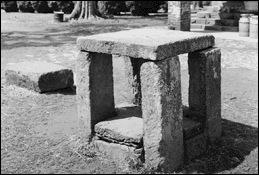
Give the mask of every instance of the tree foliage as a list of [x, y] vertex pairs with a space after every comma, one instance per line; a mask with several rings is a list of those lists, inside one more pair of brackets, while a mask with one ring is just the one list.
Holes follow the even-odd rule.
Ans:
[[149, 14], [147, 13], [154, 13], [158, 11], [161, 7], [161, 5], [165, 4], [165, 1], [125, 1], [126, 6], [127, 8], [131, 13], [134, 16], [138, 15], [139, 16], [145, 16]]
[[121, 10], [122, 7], [123, 9], [123, 3], [125, 6], [125, 2], [123, 1], [98, 1], [98, 9], [101, 14], [105, 16], [113, 15], [118, 14]]
[[48, 1], [48, 5], [52, 12], [55, 11], [61, 11], [65, 13], [65, 14], [69, 14], [73, 11], [74, 7], [74, 5], [76, 1]]
[[[166, 13], [167, 11], [167, 1], [80, 1], [82, 2], [76, 1], [1, 1], [4, 9], [8, 12], [16, 11], [20, 10], [20, 12], [33, 12], [35, 11], [39, 13], [46, 13], [56, 11], [62, 11], [66, 14], [71, 14], [73, 10], [77, 11], [82, 10], [84, 5], [84, 11], [81, 15], [79, 14], [73, 16], [76, 20], [76, 16], [80, 16], [84, 15], [86, 11], [86, 6], [92, 12], [94, 11], [95, 14], [100, 17], [107, 18], [111, 17], [111, 16], [120, 14], [120, 12], [125, 12], [129, 11], [132, 15], [145, 16], [149, 13], [156, 13], [159, 9], [163, 8]], [[80, 8], [75, 9], [76, 3], [80, 3]]]
[[31, 1], [32, 6], [36, 12], [41, 13], [47, 13], [51, 12], [51, 10], [48, 5], [48, 2], [46, 1]]
[[7, 12], [18, 12], [17, 2], [15, 1], [1, 1], [1, 6], [3, 6], [3, 9]]
[[160, 8], [161, 9], [166, 13], [168, 12], [168, 1], [161, 1]]
[[17, 1], [17, 4], [18, 8], [21, 12], [25, 12], [34, 13], [35, 10], [34, 9], [31, 3], [31, 1]]

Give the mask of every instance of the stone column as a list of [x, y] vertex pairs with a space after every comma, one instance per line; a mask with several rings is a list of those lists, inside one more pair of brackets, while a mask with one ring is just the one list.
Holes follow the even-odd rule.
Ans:
[[203, 123], [204, 129], [211, 141], [221, 136], [221, 52], [219, 48], [213, 47], [215, 48], [211, 48], [191, 53], [190, 52], [188, 56], [189, 76], [189, 108], [191, 116], [195, 119]]
[[92, 140], [94, 126], [95, 124], [108, 118], [113, 115], [115, 110], [114, 97], [113, 77], [112, 56], [111, 54], [96, 53], [90, 52], [83, 52], [81, 51], [78, 56], [76, 63], [77, 85], [77, 106], [79, 121], [79, 126], [81, 138], [82, 139], [88, 142]]
[[152, 62], [152, 61], [143, 63], [140, 73], [141, 79], [142, 103], [142, 111], [144, 134], [143, 138], [145, 157], [145, 163], [150, 167], [160, 171], [173, 171], [183, 162], [183, 124], [181, 90], [180, 65], [178, 56], [161, 61]]
[[191, 8], [190, 10], [191, 1], [168, 1], [168, 28], [171, 30], [190, 31], [191, 23]]
[[131, 102], [136, 105], [141, 105], [141, 93], [140, 74], [140, 68], [144, 60], [140, 58], [135, 58], [124, 56], [125, 68], [125, 76], [127, 79], [128, 90], [130, 94]]

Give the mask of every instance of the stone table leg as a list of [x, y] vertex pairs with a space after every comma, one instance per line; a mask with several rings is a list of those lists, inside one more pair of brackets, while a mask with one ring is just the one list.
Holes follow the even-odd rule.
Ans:
[[141, 77], [142, 105], [142, 110], [144, 134], [143, 139], [145, 155], [145, 161], [146, 165], [160, 171], [172, 171], [183, 163], [183, 127], [181, 91], [180, 65], [178, 56], [158, 62], [147, 62], [143, 63], [140, 73]]
[[128, 90], [130, 94], [131, 102], [136, 105], [141, 105], [141, 93], [140, 74], [140, 68], [143, 62], [143, 59], [139, 58], [135, 58], [124, 56], [125, 68], [125, 77], [127, 78], [127, 82]]
[[221, 53], [219, 48], [210, 48], [208, 49], [189, 53], [188, 57], [189, 75], [189, 107], [191, 116], [195, 119], [203, 123], [205, 131], [212, 142], [215, 138], [219, 138], [221, 135]]
[[108, 54], [88, 52], [83, 52], [81, 51], [78, 56], [76, 63], [77, 81], [77, 107], [79, 120], [79, 124], [81, 139], [85, 140], [89, 142], [92, 138], [95, 124], [108, 118], [113, 115], [115, 110], [114, 97], [113, 78], [112, 55]]

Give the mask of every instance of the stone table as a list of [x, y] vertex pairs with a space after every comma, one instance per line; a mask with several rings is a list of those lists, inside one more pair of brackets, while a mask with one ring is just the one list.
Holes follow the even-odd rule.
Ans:
[[82, 139], [90, 142], [94, 135], [94, 126], [98, 123], [106, 120], [115, 116], [112, 58], [112, 54], [124, 56], [124, 58], [136, 62], [131, 66], [137, 65], [139, 69], [132, 68], [133, 73], [131, 75], [136, 85], [136, 91], [142, 95], [137, 96], [139, 105], [141, 106], [143, 122], [143, 142], [145, 162], [148, 166], [158, 170], [167, 171], [175, 170], [182, 162], [184, 154], [183, 131], [183, 121], [181, 91], [179, 54], [189, 53], [188, 59], [190, 79], [189, 92], [189, 100], [190, 116], [195, 120], [202, 122], [203, 128], [207, 138], [213, 140], [221, 136], [221, 75], [220, 60], [221, 56], [220, 49], [213, 47], [216, 41], [212, 35], [206, 35], [187, 32], [156, 29], [136, 29], [117, 32], [101, 34], [77, 38], [77, 46], [80, 51], [76, 62], [77, 82], [77, 100], [80, 132]]

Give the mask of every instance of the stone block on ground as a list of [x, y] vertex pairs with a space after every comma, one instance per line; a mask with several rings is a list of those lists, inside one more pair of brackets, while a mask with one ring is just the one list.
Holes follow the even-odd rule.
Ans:
[[10, 63], [6, 66], [5, 73], [6, 83], [12, 85], [16, 85], [20, 87], [22, 87], [38, 92], [45, 92], [54, 90], [61, 89], [68, 87], [73, 86], [74, 82], [73, 77], [73, 72], [72, 70], [62, 66], [55, 64], [46, 62], [36, 61], [25, 61], [27, 62]]
[[[141, 117], [141, 107], [135, 105], [125, 104], [121, 104], [116, 106], [116, 111], [118, 114], [117, 118], [109, 119], [106, 121], [101, 122], [95, 125], [95, 130], [96, 134], [93, 143], [95, 144], [99, 151], [106, 154], [122, 166], [126, 166], [126, 167], [130, 164], [129, 161], [134, 161], [130, 163], [139, 162], [144, 158], [143, 143], [137, 145], [131, 141], [138, 140], [142, 140], [143, 134], [143, 126], [141, 126], [143, 119], [138, 117]], [[200, 155], [206, 151], [206, 147], [207, 143], [206, 137], [203, 131], [201, 123], [194, 121], [187, 117], [183, 117], [184, 148], [185, 152], [185, 159], [192, 159]], [[135, 118], [130, 116], [138, 116]], [[125, 121], [125, 118], [130, 119]]]
[[131, 146], [136, 147], [142, 146], [143, 130], [143, 120], [141, 114], [141, 107], [137, 106], [125, 106], [127, 107], [116, 108], [117, 116], [104, 121], [98, 122], [95, 126], [95, 135], [105, 140]]
[[135, 148], [130, 146], [122, 145], [117, 143], [113, 143], [101, 140], [97, 138], [93, 138], [93, 143], [99, 152], [103, 153], [106, 156], [108, 156], [108, 158], [113, 160], [116, 164], [122, 168], [128, 168], [132, 165], [136, 165], [140, 163], [143, 163], [143, 148]]

